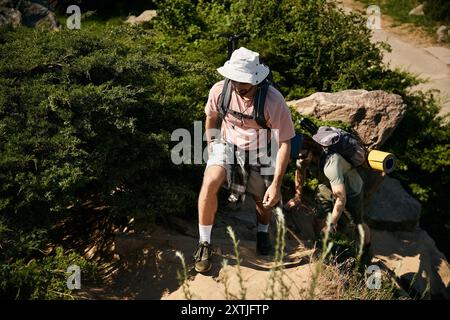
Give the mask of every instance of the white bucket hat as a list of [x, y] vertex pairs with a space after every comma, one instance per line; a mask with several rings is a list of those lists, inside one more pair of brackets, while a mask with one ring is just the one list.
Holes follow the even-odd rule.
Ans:
[[269, 72], [269, 68], [263, 64], [259, 63], [259, 53], [255, 52], [243, 47], [241, 47], [233, 52], [231, 56], [230, 60], [226, 61], [224, 65], [216, 70], [221, 74], [221, 75], [231, 80], [244, 83], [249, 83], [253, 85], [256, 85], [260, 83], [268, 76]]

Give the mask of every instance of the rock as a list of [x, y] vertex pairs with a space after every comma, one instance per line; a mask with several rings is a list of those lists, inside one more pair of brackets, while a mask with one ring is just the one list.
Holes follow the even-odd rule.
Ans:
[[128, 17], [128, 19], [124, 22], [128, 23], [133, 24], [141, 24], [150, 20], [157, 16], [156, 10], [147, 10], [143, 12], [137, 17], [133, 16]]
[[[409, 294], [416, 297], [450, 299], [450, 265], [446, 260], [444, 255], [436, 248], [435, 243], [425, 231], [421, 230], [417, 230], [413, 232], [392, 232], [372, 230], [372, 251], [374, 258], [372, 262], [376, 263], [380, 261], [399, 278], [403, 286], [407, 292], [411, 285], [413, 290]], [[429, 292], [426, 291], [429, 282]]]
[[406, 106], [399, 95], [389, 93], [379, 90], [375, 91], [357, 90], [347, 90], [335, 93], [329, 93], [319, 92], [303, 99], [288, 102], [288, 105], [293, 106], [300, 114], [313, 116], [322, 120], [340, 120], [344, 122], [349, 123], [358, 134], [365, 144], [372, 148], [379, 148], [387, 140], [399, 123], [405, 114]]
[[424, 14], [424, 4], [421, 4], [419, 5], [410, 11], [409, 14], [411, 16], [423, 16]]
[[9, 24], [16, 26], [22, 24], [30, 27], [34, 27], [38, 24], [48, 24], [50, 29], [57, 30], [59, 25], [48, 1], [24, 1], [2, 0], [0, 3], [0, 25]]
[[195, 238], [199, 237], [198, 236], [198, 223], [195, 219], [187, 220], [174, 216], [168, 216], [167, 220], [171, 228], [172, 229], [177, 231], [181, 234]]
[[365, 211], [365, 218], [367, 222], [372, 228], [393, 231], [413, 231], [417, 228], [421, 211], [421, 204], [407, 193], [403, 188], [399, 181], [388, 176], [386, 176], [381, 184], [380, 190], [374, 195]]
[[448, 38], [448, 31], [449, 33], [447, 26], [443, 25], [442, 25], [437, 29], [436, 33], [437, 37], [437, 41], [440, 42], [445, 42]]
[[316, 236], [314, 228], [314, 216], [313, 211], [304, 205], [301, 205], [300, 207], [292, 209], [285, 213], [287, 227], [291, 229], [296, 235], [300, 240], [307, 241], [309, 240], [312, 241], [316, 239]]
[[364, 197], [364, 203], [367, 207], [373, 197], [378, 191], [380, 188], [385, 176], [382, 172], [376, 171], [375, 170], [362, 167], [359, 167], [357, 170], [362, 179], [364, 183], [363, 187]]
[[117, 233], [114, 237], [114, 244], [115, 252], [121, 256], [128, 256], [134, 254], [141, 251], [147, 244], [151, 242], [151, 237], [145, 235], [141, 235], [121, 233]]
[[0, 26], [7, 25], [12, 25], [13, 27], [17, 27], [21, 25], [22, 19], [22, 17], [21, 12], [13, 8], [4, 7], [0, 7]]

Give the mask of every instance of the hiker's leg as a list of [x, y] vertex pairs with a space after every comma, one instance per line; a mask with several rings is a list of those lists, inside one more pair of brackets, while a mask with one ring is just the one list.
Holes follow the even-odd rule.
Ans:
[[226, 171], [225, 167], [215, 164], [211, 165], [207, 165], [204, 175], [202, 185], [199, 196], [198, 201], [199, 229], [199, 241], [198, 246], [194, 254], [195, 265], [194, 267], [197, 272], [208, 272], [211, 268], [212, 265], [211, 260], [212, 253], [211, 246], [211, 232], [215, 217], [218, 205], [217, 194], [220, 188], [226, 179]]
[[256, 253], [263, 255], [268, 255], [272, 250], [272, 244], [270, 239], [269, 230], [269, 226], [272, 216], [272, 208], [265, 208], [262, 203], [263, 198], [266, 191], [266, 184], [263, 177], [261, 176], [259, 171], [252, 170], [250, 174], [249, 179], [247, 185], [247, 191], [251, 193], [256, 205], [257, 235], [256, 233]]
[[364, 234], [365, 238], [364, 244], [367, 245], [371, 243], [371, 234], [369, 226], [365, 223], [362, 223], [362, 226], [364, 230], [365, 236]]
[[315, 198], [315, 207], [316, 211], [315, 222], [315, 231], [318, 236], [326, 225], [327, 217], [333, 210], [334, 205], [332, 192], [327, 186], [323, 184], [319, 184], [316, 191]]
[[198, 200], [198, 205], [199, 225], [213, 225], [218, 205], [217, 195], [220, 188], [224, 183], [226, 179], [226, 171], [224, 167], [217, 165], [211, 165], [206, 168], [204, 175], [201, 189]]
[[252, 168], [250, 172], [249, 178], [247, 184], [247, 190], [252, 196], [255, 202], [256, 206], [256, 217], [258, 224], [267, 225], [269, 224], [272, 216], [272, 209], [265, 209], [262, 203], [262, 200], [266, 191], [266, 185], [264, 179], [259, 172]]
[[256, 205], [256, 217], [258, 224], [267, 225], [270, 223], [272, 216], [272, 209], [270, 208], [271, 209], [264, 208], [264, 207], [262, 203], [262, 198], [252, 195]]
[[370, 228], [368, 226], [363, 220], [364, 212], [364, 194], [361, 188], [361, 192], [357, 195], [353, 196], [347, 198], [346, 206], [356, 225], [361, 224], [363, 228], [364, 232], [364, 245], [370, 244], [371, 240]]

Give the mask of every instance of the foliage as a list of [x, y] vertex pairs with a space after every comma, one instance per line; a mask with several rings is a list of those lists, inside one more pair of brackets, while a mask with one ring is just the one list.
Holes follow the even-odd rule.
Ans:
[[445, 0], [429, 0], [425, 2], [424, 10], [425, 14], [429, 16], [432, 19], [438, 21], [450, 21], [450, 2], [449, 2]]
[[388, 70], [382, 63], [382, 56], [380, 50], [385, 46], [370, 43], [370, 31], [365, 26], [365, 22], [358, 14], [346, 15], [333, 4], [325, 1], [260, 0], [248, 1], [239, 0], [233, 1], [214, 0], [210, 1], [190, 1], [184, 0], [170, 1], [162, 0], [157, 2], [160, 15], [154, 22], [155, 28], [162, 31], [172, 39], [173, 43], [166, 43], [166, 50], [173, 52], [183, 52], [187, 59], [196, 61], [207, 60], [217, 66], [223, 63], [226, 57], [226, 40], [217, 36], [221, 33], [229, 33], [238, 34], [245, 31], [250, 36], [239, 44], [260, 53], [262, 60], [271, 67], [275, 82], [287, 99], [300, 98], [317, 91], [337, 91], [350, 88], [379, 89], [402, 93], [415, 80], [402, 73]]
[[74, 252], [64, 252], [63, 247], [57, 247], [53, 256], [47, 256], [40, 259], [32, 259], [27, 262], [23, 259], [18, 259], [8, 264], [0, 264], [0, 298], [5, 299], [73, 299], [77, 298], [67, 286], [67, 279], [70, 274], [65, 272], [70, 265], [75, 265], [80, 266], [82, 285], [96, 280], [96, 268], [95, 264], [88, 262], [78, 254]]
[[[187, 169], [172, 165], [170, 161], [170, 133], [177, 128], [192, 128], [193, 120], [202, 118], [202, 106], [214, 77], [206, 64], [183, 63], [174, 56], [161, 55], [148, 50], [151, 39], [141, 30], [123, 26], [96, 33], [94, 29], [75, 32], [65, 31], [55, 34], [26, 30], [20, 32], [4, 34], [1, 52], [0, 72], [2, 76], [0, 94], [1, 168], [2, 186], [1, 209], [9, 215], [32, 212], [37, 207], [58, 211], [89, 196], [94, 192], [98, 201], [119, 210], [125, 206], [131, 211], [158, 214], [186, 211], [185, 204], [194, 197], [188, 178], [179, 180], [179, 173]], [[164, 200], [170, 201], [170, 205], [160, 205]], [[141, 203], [135, 199], [147, 199]]]

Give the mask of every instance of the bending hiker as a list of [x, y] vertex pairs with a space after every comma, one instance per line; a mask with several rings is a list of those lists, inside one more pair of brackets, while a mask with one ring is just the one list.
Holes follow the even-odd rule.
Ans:
[[362, 224], [364, 232], [364, 244], [367, 248], [370, 244], [371, 239], [369, 226], [363, 221], [364, 208], [363, 201], [363, 182], [356, 168], [350, 164], [340, 153], [325, 153], [321, 145], [320, 145], [310, 137], [305, 135], [298, 159], [296, 163], [295, 184], [295, 196], [286, 204], [287, 208], [292, 208], [300, 205], [303, 197], [302, 190], [302, 186], [308, 171], [319, 180], [319, 185], [317, 189], [315, 198], [317, 218], [316, 221], [316, 230], [322, 233], [326, 231], [327, 226], [326, 221], [328, 214], [331, 213], [331, 228], [330, 232], [335, 232], [339, 221], [346, 207], [356, 225]]
[[[218, 205], [217, 195], [221, 186], [227, 187], [236, 200], [246, 192], [251, 193], [256, 204], [257, 226], [257, 253], [264, 255], [270, 254], [271, 246], [268, 229], [272, 214], [271, 208], [279, 202], [281, 197], [280, 190], [282, 181], [290, 156], [290, 140], [295, 134], [290, 112], [283, 97], [266, 79], [269, 74], [269, 68], [259, 62], [259, 54], [242, 47], [234, 51], [230, 59], [217, 71], [226, 79], [217, 83], [211, 88], [205, 109], [206, 117], [206, 130], [209, 156], [198, 201], [199, 227], [199, 243], [195, 255], [195, 271], [206, 272], [211, 268], [211, 233]], [[268, 158], [271, 136], [277, 136], [278, 151], [276, 155], [275, 167], [271, 174], [265, 174], [266, 164], [261, 159]], [[220, 130], [215, 138], [212, 133], [215, 128]]]

